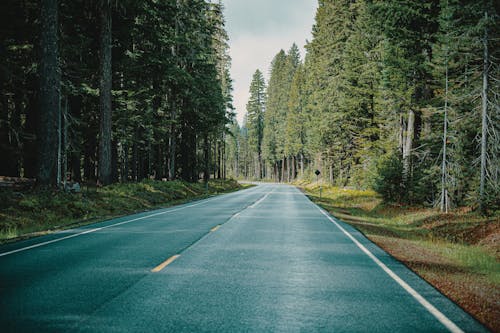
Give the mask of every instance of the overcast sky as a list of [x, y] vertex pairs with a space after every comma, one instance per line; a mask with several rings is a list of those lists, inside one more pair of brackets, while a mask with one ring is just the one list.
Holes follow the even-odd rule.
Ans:
[[232, 74], [234, 90], [233, 95], [238, 120], [241, 125], [245, 112], [245, 108], [249, 96], [248, 92], [252, 76], [256, 69], [260, 69], [264, 74], [267, 82], [269, 75], [269, 66], [274, 56], [281, 49], [287, 51], [294, 42], [298, 45], [304, 56], [304, 46], [307, 40], [311, 40], [311, 32], [317, 5], [317, 0], [221, 0], [225, 8], [226, 27], [230, 40], [230, 54], [232, 58]]

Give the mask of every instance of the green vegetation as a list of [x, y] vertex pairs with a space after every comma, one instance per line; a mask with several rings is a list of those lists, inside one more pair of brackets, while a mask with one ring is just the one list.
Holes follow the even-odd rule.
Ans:
[[404, 263], [491, 328], [495, 328], [498, 311], [497, 299], [500, 285], [500, 244], [497, 240], [500, 236], [500, 215], [485, 217], [476, 212], [464, 209], [447, 214], [441, 213], [437, 210], [421, 207], [385, 204], [380, 195], [370, 190], [359, 190], [323, 185], [320, 198], [320, 187], [318, 183], [298, 183], [313, 201], [319, 204], [336, 217], [352, 225], [396, 258]]
[[39, 186], [57, 187], [68, 174], [73, 181], [98, 183], [102, 185], [119, 182], [140, 181], [147, 178], [195, 181], [204, 173], [205, 180], [211, 174], [225, 178], [224, 162], [226, 127], [234, 118], [232, 107], [229, 48], [221, 3], [202, 0], [134, 1], [6, 0], [0, 2], [0, 144], [0, 176], [36, 178]]
[[67, 193], [59, 191], [43, 191], [39, 190], [22, 192], [4, 189], [0, 190], [0, 241], [23, 236], [30, 233], [44, 232], [48, 230], [60, 229], [77, 224], [87, 224], [95, 221], [139, 211], [168, 206], [211, 195], [240, 189], [241, 185], [232, 180], [222, 181], [209, 181], [207, 189], [204, 183], [189, 183], [182, 181], [171, 181], [167, 182], [147, 180], [137, 183], [130, 183], [116, 184], [100, 188], [84, 188], [81, 193]]
[[[228, 140], [229, 174], [234, 176], [243, 175], [255, 179], [264, 178], [287, 182], [305, 179], [319, 169], [323, 178], [333, 185], [375, 189], [388, 202], [433, 206], [439, 206], [443, 213], [466, 204], [487, 213], [500, 207], [500, 160], [499, 63], [500, 59], [498, 9], [494, 1], [454, 0], [436, 0], [414, 1], [386, 0], [333, 1], [319, 0], [311, 40], [305, 45], [306, 53], [302, 60], [295, 44], [287, 51], [278, 50], [270, 65], [270, 75], [267, 85], [265, 110], [261, 125], [249, 117], [245, 123], [231, 128], [235, 136]], [[263, 128], [262, 159], [251, 142], [257, 140], [256, 132], [249, 129], [256, 126]], [[262, 166], [262, 172], [253, 172], [257, 164]]]

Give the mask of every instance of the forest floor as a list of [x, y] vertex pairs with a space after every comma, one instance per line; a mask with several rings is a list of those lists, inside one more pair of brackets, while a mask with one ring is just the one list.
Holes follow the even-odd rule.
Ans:
[[322, 185], [322, 195], [319, 199], [319, 188], [317, 184], [298, 184], [312, 200], [327, 210], [334, 216], [354, 226], [372, 241], [403, 263], [475, 317], [481, 322], [495, 332], [500, 332], [500, 256], [500, 214], [484, 217], [466, 208], [458, 209], [448, 214], [444, 214], [435, 209], [384, 204], [379, 196], [374, 191], [363, 191]]
[[69, 193], [62, 191], [40, 191], [32, 189], [18, 189], [0, 188], [0, 243], [8, 242], [50, 233], [56, 231], [88, 224], [110, 218], [142, 211], [165, 207], [207, 197], [215, 194], [234, 191], [250, 185], [241, 185], [233, 180], [210, 180], [207, 189], [203, 183], [190, 183], [179, 181], [171, 181], [167, 182], [147, 180], [137, 183], [121, 183], [99, 188], [83, 186], [81, 193]]

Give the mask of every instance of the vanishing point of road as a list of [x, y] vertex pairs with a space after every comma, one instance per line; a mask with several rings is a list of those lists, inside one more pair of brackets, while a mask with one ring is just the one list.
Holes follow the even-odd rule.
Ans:
[[0, 247], [0, 332], [352, 332], [483, 332], [488, 331], [456, 305], [368, 240], [353, 228], [332, 217], [314, 204], [295, 187], [284, 185], [262, 184], [252, 188], [174, 207], [127, 216], [83, 227], [6, 245]]

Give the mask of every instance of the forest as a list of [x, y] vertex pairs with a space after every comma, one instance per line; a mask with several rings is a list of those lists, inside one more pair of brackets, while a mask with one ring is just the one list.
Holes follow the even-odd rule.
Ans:
[[490, 0], [436, 0], [414, 1], [378, 0], [320, 0], [304, 60], [296, 44], [278, 52], [270, 65], [268, 83], [262, 70], [254, 71], [244, 123], [237, 123], [232, 102], [231, 62], [222, 3], [202, 0], [127, 1], [91, 0], [5, 0], [0, 4], [0, 108], [0, 175], [36, 179], [36, 186], [54, 188], [68, 180], [101, 185], [147, 179], [196, 181], [227, 177], [277, 181], [316, 180], [315, 171], [320, 170], [322, 181], [344, 187], [373, 188], [389, 202], [437, 206], [443, 211], [468, 204], [485, 212], [500, 207], [500, 172], [499, 45], [498, 2]]
[[300, 179], [316, 180], [315, 170], [320, 170], [323, 182], [343, 187], [373, 188], [389, 202], [435, 206], [446, 212], [454, 207], [469, 205], [486, 211], [500, 206], [500, 129], [499, 86], [500, 42], [498, 18], [499, 3], [494, 1], [456, 0], [396, 1], [397, 0], [320, 1], [312, 31], [313, 39], [307, 42], [305, 60], [301, 59], [297, 44], [278, 52], [270, 65], [269, 79], [266, 83], [262, 71], [258, 69], [253, 76], [245, 120], [241, 127], [233, 121], [227, 144], [229, 174], [235, 177], [291, 182]]
[[[216, 163], [221, 166], [227, 124], [232, 121], [230, 61], [221, 4], [198, 0], [136, 1], [82, 0], [77, 1], [57, 0], [5, 0], [0, 3], [0, 87], [1, 91], [0, 148], [0, 176], [35, 178], [38, 187], [55, 188], [67, 180], [103, 185], [149, 178], [168, 180], [181, 179], [189, 181], [208, 178]], [[221, 177], [221, 167], [215, 176]]]

